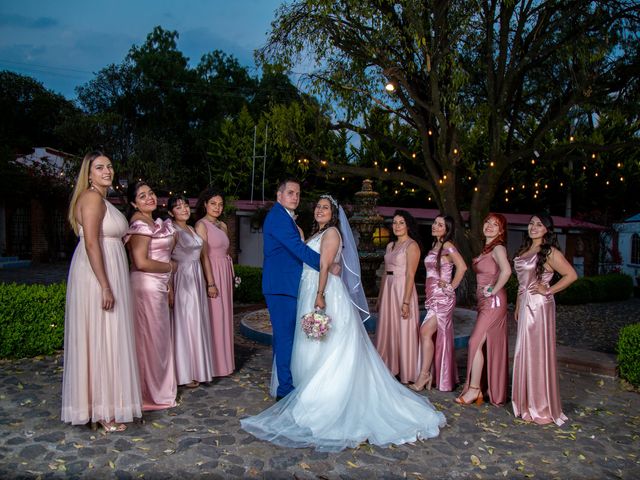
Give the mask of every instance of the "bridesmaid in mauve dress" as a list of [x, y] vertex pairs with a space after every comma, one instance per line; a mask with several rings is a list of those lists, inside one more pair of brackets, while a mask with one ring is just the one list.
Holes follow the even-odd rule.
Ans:
[[200, 382], [210, 382], [213, 376], [213, 369], [211, 345], [211, 328], [205, 281], [200, 259], [205, 255], [203, 248], [204, 242], [186, 222], [190, 219], [191, 212], [187, 197], [175, 196], [169, 199], [167, 208], [175, 227], [177, 240], [171, 258], [178, 263], [174, 276], [174, 297], [173, 320], [176, 374], [178, 385], [184, 385], [189, 388], [197, 387]]
[[[555, 313], [554, 294], [566, 288], [577, 279], [577, 274], [560, 250], [553, 231], [553, 222], [550, 216], [542, 213], [531, 217], [528, 227], [528, 236], [514, 261], [519, 286], [515, 312], [515, 318], [518, 324], [513, 370], [512, 401], [515, 416], [540, 424], [555, 423], [561, 426], [567, 419], [562, 410], [557, 372], [556, 348]], [[554, 285], [550, 285], [555, 271], [562, 277]]]
[[158, 410], [176, 406], [177, 385], [175, 371], [170, 306], [173, 295], [171, 277], [176, 268], [175, 262], [171, 262], [171, 254], [175, 241], [174, 236], [175, 230], [170, 220], [163, 221], [158, 219], [154, 222], [151, 215], [157, 206], [157, 196], [145, 182], [138, 182], [129, 187], [129, 201], [135, 210], [130, 222], [128, 234], [128, 243], [131, 256], [131, 282], [135, 300], [135, 318], [137, 355], [140, 372], [143, 403], [143, 411]]
[[82, 162], [70, 204], [68, 219], [79, 239], [71, 264], [68, 277], [65, 316], [64, 365], [62, 392], [62, 421], [76, 425], [91, 422], [100, 424], [107, 433], [126, 430], [124, 423], [142, 416], [142, 403], [136, 358], [130, 284], [127, 259], [122, 239], [127, 229], [127, 220], [105, 197], [114, 177], [112, 163], [102, 152], [87, 153]]
[[392, 240], [387, 246], [384, 262], [385, 273], [383, 275], [377, 304], [378, 318], [376, 329], [375, 346], [382, 359], [393, 375], [400, 377], [401, 383], [415, 382], [418, 376], [419, 328], [419, 311], [418, 300], [415, 284], [415, 275], [420, 257], [419, 239], [416, 222], [409, 212], [398, 209], [394, 214], [392, 226], [393, 232]]
[[[506, 218], [499, 214], [488, 214], [483, 225], [483, 234], [485, 238], [485, 246], [481, 254], [473, 260], [473, 268], [477, 276], [477, 319], [469, 341], [466, 382], [462, 392], [455, 402], [464, 405], [468, 405], [474, 402], [481, 404], [483, 400], [483, 383], [486, 384], [486, 390], [492, 404], [501, 405], [505, 403], [507, 394], [508, 370], [507, 300], [505, 286], [512, 273], [505, 248], [507, 225]], [[486, 346], [486, 373], [484, 376], [485, 354], [483, 350]]]
[[235, 370], [234, 348], [233, 301], [234, 275], [232, 259], [228, 254], [229, 242], [226, 224], [219, 220], [224, 208], [224, 198], [222, 194], [212, 189], [207, 189], [200, 196], [197, 209], [198, 214], [202, 217], [196, 224], [196, 231], [205, 242], [208, 261], [203, 262], [204, 272], [207, 283], [207, 293], [209, 297], [209, 306], [213, 347], [214, 377], [230, 375]]
[[[461, 282], [467, 267], [462, 257], [452, 242], [455, 232], [454, 220], [448, 215], [439, 214], [434, 220], [432, 227], [432, 235], [434, 239], [434, 245], [425, 258], [426, 275], [425, 290], [426, 294], [425, 307], [427, 312], [420, 328], [421, 365], [419, 379], [409, 387], [416, 391], [426, 388], [430, 389], [434, 379], [437, 390], [452, 391], [459, 379], [455, 359], [453, 321], [453, 314], [456, 302], [455, 290]], [[436, 338], [435, 345], [433, 339], [434, 334]], [[455, 266], [455, 276], [452, 275]], [[432, 367], [436, 377], [432, 373]]]

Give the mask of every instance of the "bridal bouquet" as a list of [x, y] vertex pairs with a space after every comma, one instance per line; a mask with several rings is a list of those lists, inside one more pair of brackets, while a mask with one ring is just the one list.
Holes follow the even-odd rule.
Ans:
[[302, 316], [302, 322], [301, 324], [303, 332], [306, 334], [308, 338], [321, 339], [328, 333], [331, 325], [331, 318], [322, 311], [313, 311]]

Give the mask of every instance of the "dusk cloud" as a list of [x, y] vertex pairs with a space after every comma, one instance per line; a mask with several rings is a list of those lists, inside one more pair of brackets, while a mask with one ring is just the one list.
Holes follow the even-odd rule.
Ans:
[[45, 29], [55, 27], [59, 25], [59, 21], [51, 17], [40, 17], [36, 18], [13, 14], [0, 14], [0, 27], [12, 27], [34, 29]]

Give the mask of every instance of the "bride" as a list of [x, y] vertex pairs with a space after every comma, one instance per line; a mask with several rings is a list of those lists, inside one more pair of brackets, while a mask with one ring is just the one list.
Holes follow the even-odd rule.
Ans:
[[[327, 335], [320, 340], [307, 338], [298, 323], [295, 334], [291, 366], [295, 389], [283, 399], [258, 415], [241, 420], [241, 427], [258, 438], [286, 447], [313, 447], [321, 451], [338, 451], [348, 447], [353, 448], [365, 441], [380, 446], [396, 445], [437, 436], [446, 423], [444, 415], [436, 410], [426, 397], [414, 393], [396, 381], [382, 361], [364, 329], [361, 316], [368, 319], [368, 307], [359, 280], [360, 270], [358, 256], [349, 225], [343, 210], [330, 195], [322, 195], [315, 206], [313, 234], [306, 244], [320, 254], [320, 273], [304, 265], [298, 297], [297, 318], [316, 309], [323, 309], [331, 319], [331, 327]], [[342, 278], [329, 274], [330, 266], [340, 261]], [[277, 377], [272, 376], [272, 392], [275, 391]], [[344, 237], [345, 247], [340, 248]]]

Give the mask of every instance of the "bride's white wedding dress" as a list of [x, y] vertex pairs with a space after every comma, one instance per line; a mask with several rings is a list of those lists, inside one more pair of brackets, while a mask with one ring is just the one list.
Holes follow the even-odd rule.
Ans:
[[[372, 444], [383, 446], [413, 442], [417, 440], [436, 437], [446, 422], [444, 415], [436, 410], [426, 397], [416, 394], [398, 382], [391, 374], [368, 337], [357, 310], [352, 304], [348, 293], [340, 277], [329, 274], [325, 291], [326, 313], [331, 319], [331, 329], [322, 340], [309, 339], [302, 331], [299, 320], [296, 328], [291, 365], [295, 390], [280, 401], [258, 415], [241, 420], [242, 428], [257, 437], [285, 447], [313, 447], [322, 451], [338, 451], [348, 447], [352, 448], [367, 440]], [[320, 273], [305, 265], [303, 269], [298, 299], [297, 318], [313, 310]], [[319, 253], [322, 235], [309, 239], [308, 246]]]

